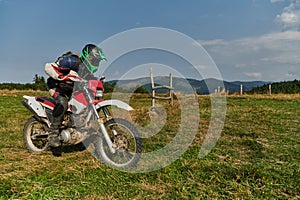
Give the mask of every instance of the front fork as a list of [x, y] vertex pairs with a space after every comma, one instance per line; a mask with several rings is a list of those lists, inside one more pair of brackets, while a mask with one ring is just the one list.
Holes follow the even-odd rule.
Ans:
[[[111, 153], [114, 154], [116, 151], [115, 146], [112, 142], [110, 137], [104, 124], [104, 122], [102, 118], [100, 116], [96, 109], [94, 104], [92, 104], [92, 107], [98, 122], [100, 127], [100, 129], [108, 146]], [[107, 108], [104, 107], [103, 109], [102, 107], [105, 117], [108, 118], [110, 117]], [[116, 131], [113, 128], [113, 130], [114, 135]]]
[[[92, 97], [91, 97], [89, 92], [88, 92], [87, 88], [84, 88], [87, 95], [87, 97], [94, 113], [100, 126], [100, 129], [109, 148], [110, 152], [114, 154], [116, 151], [116, 149], [110, 138], [110, 137], [107, 131], [105, 125], [104, 127], [104, 122], [102, 118], [100, 116], [94, 104], [92, 103], [93, 101]], [[107, 118], [111, 117], [110, 116], [109, 112], [105, 106], [103, 109], [102, 107], [105, 117]], [[117, 131], [113, 131], [114, 135], [116, 132]]]

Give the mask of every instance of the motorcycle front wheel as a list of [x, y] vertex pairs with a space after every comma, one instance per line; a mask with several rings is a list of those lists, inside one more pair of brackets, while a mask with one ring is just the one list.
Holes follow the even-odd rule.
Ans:
[[47, 140], [48, 135], [45, 130], [45, 125], [38, 121], [35, 117], [30, 117], [26, 123], [25, 123], [23, 131], [23, 138], [25, 145], [30, 152], [40, 152], [47, 151], [48, 149], [48, 138]]
[[142, 150], [142, 141], [139, 133], [135, 126], [127, 120], [119, 118], [114, 118], [104, 123], [104, 124], [114, 146], [116, 151], [116, 152], [112, 154], [101, 132], [98, 136], [95, 145], [95, 154], [98, 159], [102, 162], [110, 166], [117, 168], [121, 168], [125, 169], [127, 168], [136, 166], [140, 158]]

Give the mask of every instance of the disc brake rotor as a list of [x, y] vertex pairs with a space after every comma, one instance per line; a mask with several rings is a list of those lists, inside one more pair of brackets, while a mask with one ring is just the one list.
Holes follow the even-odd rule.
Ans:
[[116, 146], [117, 150], [121, 151], [125, 151], [128, 150], [129, 146], [129, 143], [127, 137], [122, 135], [119, 135], [114, 138], [114, 142], [113, 142]]

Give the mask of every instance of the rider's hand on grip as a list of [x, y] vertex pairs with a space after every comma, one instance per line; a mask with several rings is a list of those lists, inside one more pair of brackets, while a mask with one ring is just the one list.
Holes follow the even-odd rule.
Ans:
[[105, 80], [105, 76], [102, 76], [98, 79], [103, 82]]

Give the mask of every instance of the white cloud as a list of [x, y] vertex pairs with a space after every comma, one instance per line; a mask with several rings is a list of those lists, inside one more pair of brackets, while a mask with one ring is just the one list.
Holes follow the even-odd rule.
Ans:
[[286, 0], [270, 0], [271, 4], [272, 3], [284, 2]]
[[196, 69], [200, 70], [204, 70], [210, 68], [208, 66], [204, 65], [198, 65], [193, 67], [197, 68]]
[[259, 72], [244, 72], [245, 75], [252, 78], [261, 79], [262, 78], [262, 74]]
[[200, 40], [198, 41], [200, 44], [205, 46], [206, 45], [222, 45], [228, 43], [222, 39], [216, 39], [214, 40]]
[[[277, 15], [275, 19], [275, 23], [276, 22], [283, 26], [283, 30], [299, 30], [300, 28], [300, 1], [298, 0], [290, 0], [286, 1], [291, 3], [286, 7], [283, 9], [282, 13]], [[283, 2], [285, 0], [271, 0], [271, 3]]]
[[[262, 52], [266, 52], [273, 53], [272, 56], [274, 56], [274, 53], [280, 53], [281, 57], [285, 55], [281, 53], [288, 53], [288, 59], [299, 57], [300, 60], [299, 54], [300, 50], [300, 32], [294, 31], [285, 31], [287, 32], [272, 33], [256, 37], [241, 38], [241, 39], [227, 41], [223, 40], [201, 41], [200, 42], [203, 46], [207, 48], [211, 52], [212, 52], [224, 55], [230, 55], [255, 54], [261, 54]], [[267, 60], [268, 54], [263, 54], [266, 56], [261, 58], [262, 59]], [[220, 41], [222, 42], [215, 42]]]
[[292, 72], [289, 72], [285, 74], [286, 77], [293, 78], [297, 77], [297, 75], [296, 74]]
[[[287, 31], [283, 32], [271, 33], [256, 37], [249, 37], [232, 40], [223, 40], [199, 41], [213, 58], [218, 67], [232, 77], [223, 77], [226, 79], [233, 79], [238, 76], [245, 79], [250, 78], [269, 80], [281, 80], [284, 78], [291, 78], [291, 76], [286, 76], [288, 73], [296, 75], [292, 77], [296, 77], [300, 78], [300, 72], [295, 70], [300, 68], [300, 32], [294, 31]], [[289, 69], [294, 66], [294, 69]]]

